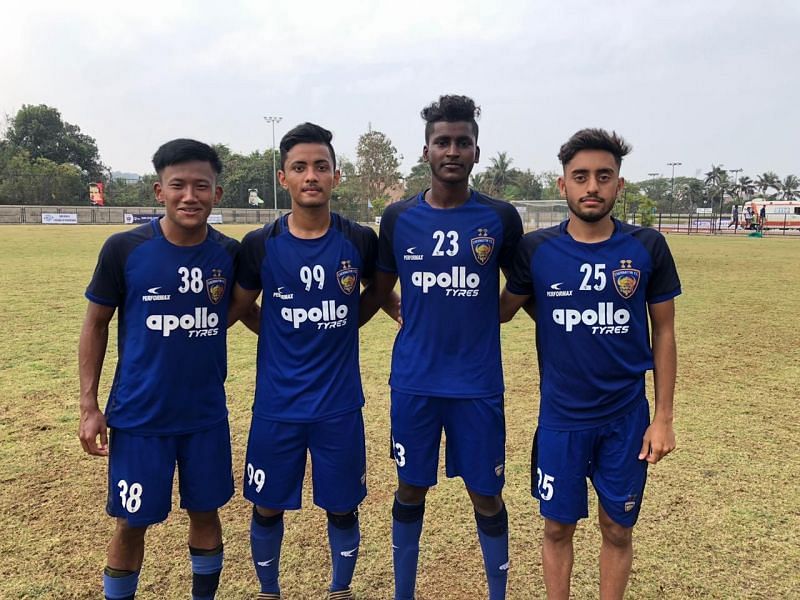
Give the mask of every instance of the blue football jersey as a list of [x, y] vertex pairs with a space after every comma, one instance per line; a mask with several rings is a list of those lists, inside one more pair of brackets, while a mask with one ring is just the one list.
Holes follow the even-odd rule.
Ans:
[[473, 191], [467, 201], [459, 207], [448, 209], [433, 208], [425, 201], [423, 193], [386, 207], [380, 229], [378, 268], [398, 275], [401, 286], [401, 302], [403, 323], [394, 344], [390, 382], [392, 389], [406, 394], [458, 398], [476, 398], [497, 395], [504, 392], [499, 330], [499, 269], [510, 266], [514, 255], [513, 251], [522, 233], [521, 219], [516, 209], [510, 204]]
[[633, 226], [614, 220], [614, 231], [610, 239], [597, 243], [581, 243], [569, 236], [566, 220], [558, 226], [529, 233], [521, 241], [507, 285], [510, 293], [534, 296], [536, 308], [536, 338], [540, 375], [540, 425], [551, 429], [574, 430], [605, 424], [630, 409], [645, 396], [645, 372], [653, 367], [647, 306], [672, 299], [682, 291], [673, 259], [664, 237], [654, 229]]
[[92, 279], [85, 294], [88, 300], [101, 305], [118, 307], [118, 362], [106, 410], [107, 422], [113, 428], [128, 430], [143, 435], [169, 435], [187, 433], [210, 427], [227, 416], [224, 382], [227, 374], [226, 351], [227, 312], [234, 278], [239, 243], [210, 227], [205, 242], [194, 246], [175, 246], [164, 237], [158, 219], [129, 231], [112, 235], [104, 244]]
[[266, 419], [290, 422], [314, 422], [360, 408], [364, 403], [359, 366], [358, 332], [360, 283], [373, 277], [377, 250], [377, 236], [372, 229], [357, 224], [333, 213], [329, 230], [319, 239], [300, 239], [290, 233], [286, 215], [261, 229], [248, 233], [242, 241], [241, 267], [236, 281], [247, 290], [262, 290], [260, 331], [258, 349], [254, 415]]

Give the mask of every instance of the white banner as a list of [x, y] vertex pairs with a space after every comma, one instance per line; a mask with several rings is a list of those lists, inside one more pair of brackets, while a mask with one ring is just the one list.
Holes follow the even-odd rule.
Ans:
[[211, 224], [222, 224], [223, 222], [222, 214], [213, 214], [213, 213], [209, 215], [207, 223]]
[[43, 224], [78, 224], [78, 215], [75, 213], [42, 213], [41, 218]]

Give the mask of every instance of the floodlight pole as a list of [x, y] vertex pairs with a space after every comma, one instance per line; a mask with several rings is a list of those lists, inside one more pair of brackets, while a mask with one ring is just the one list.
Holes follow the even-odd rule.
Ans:
[[683, 164], [680, 162], [668, 162], [667, 165], [672, 167], [671, 186], [671, 197], [670, 210], [670, 214], [672, 214], [674, 201], [674, 190], [675, 168], [676, 166], [680, 166]]
[[281, 121], [283, 117], [277, 116], [265, 116], [264, 119], [267, 123], [271, 123], [272, 127], [272, 151], [273, 173], [273, 190], [274, 208], [277, 212], [277, 174], [275, 158], [275, 124]]

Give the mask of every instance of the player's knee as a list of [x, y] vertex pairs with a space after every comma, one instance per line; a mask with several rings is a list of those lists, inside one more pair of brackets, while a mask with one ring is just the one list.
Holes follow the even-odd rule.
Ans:
[[277, 511], [260, 507], [254, 505], [252, 515], [255, 524], [262, 527], [272, 527], [282, 522], [284, 511], [282, 510]]
[[562, 523], [549, 519], [545, 519], [544, 536], [546, 542], [556, 544], [570, 543], [577, 525], [574, 524], [568, 524]]
[[414, 523], [423, 519], [425, 510], [424, 495], [421, 502], [417, 503], [404, 503], [397, 497], [395, 498], [392, 509], [393, 519], [401, 523]]
[[490, 496], [482, 495], [467, 489], [468, 493], [473, 504], [475, 511], [486, 516], [495, 515], [503, 509], [504, 505], [501, 495]]
[[478, 528], [485, 534], [491, 537], [499, 537], [505, 535], [508, 531], [508, 514], [505, 505], [502, 505], [500, 509], [496, 514], [488, 516], [475, 511], [475, 516]]
[[116, 518], [116, 535], [125, 543], [139, 542], [143, 541], [147, 530], [147, 526], [131, 526], [125, 518]]
[[632, 528], [623, 526], [608, 519], [600, 522], [601, 533], [604, 541], [605, 542], [617, 547], [624, 548], [632, 545]]
[[408, 505], [414, 505], [424, 503], [427, 492], [429, 488], [410, 485], [401, 481], [396, 492], [396, 498], [400, 503]]
[[350, 529], [358, 523], [358, 512], [357, 508], [349, 512], [345, 513], [334, 513], [327, 510], [327, 519], [329, 524], [338, 529], [345, 530]]

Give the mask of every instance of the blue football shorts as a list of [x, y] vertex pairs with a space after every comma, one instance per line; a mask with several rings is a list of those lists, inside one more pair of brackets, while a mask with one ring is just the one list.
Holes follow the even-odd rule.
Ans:
[[404, 394], [393, 390], [391, 396], [392, 455], [397, 465], [398, 478], [408, 484], [421, 487], [436, 485], [441, 435], [444, 430], [446, 453], [446, 473], [448, 477], [460, 476], [469, 490], [487, 496], [494, 496], [500, 493], [504, 484], [505, 440], [505, 421], [502, 395], [487, 398], [465, 399], [433, 397]]
[[122, 430], [112, 430], [110, 436], [107, 512], [110, 516], [125, 518], [130, 526], [141, 527], [165, 521], [171, 509], [172, 487], [176, 464], [178, 468], [180, 499], [181, 508], [198, 512], [213, 511], [226, 504], [233, 494], [233, 481], [229, 423], [225, 420], [208, 429], [187, 434], [164, 436], [141, 436]]
[[324, 420], [307, 423], [279, 422], [253, 417], [249, 437], [245, 463], [243, 491], [245, 498], [258, 506], [272, 509], [295, 510], [300, 508], [307, 453], [311, 455], [314, 504], [330, 512], [345, 513], [355, 509], [366, 496], [366, 456], [364, 426], [362, 413], [359, 409]]
[[531, 494], [539, 500], [541, 516], [561, 523], [572, 524], [588, 516], [587, 478], [591, 480], [603, 508], [613, 521], [624, 527], [632, 527], [637, 521], [641, 506], [647, 473], [647, 462], [638, 458], [644, 434], [649, 424], [649, 407], [646, 399], [628, 413], [607, 424], [590, 429], [573, 431], [559, 431], [538, 427], [534, 437], [531, 462]]

